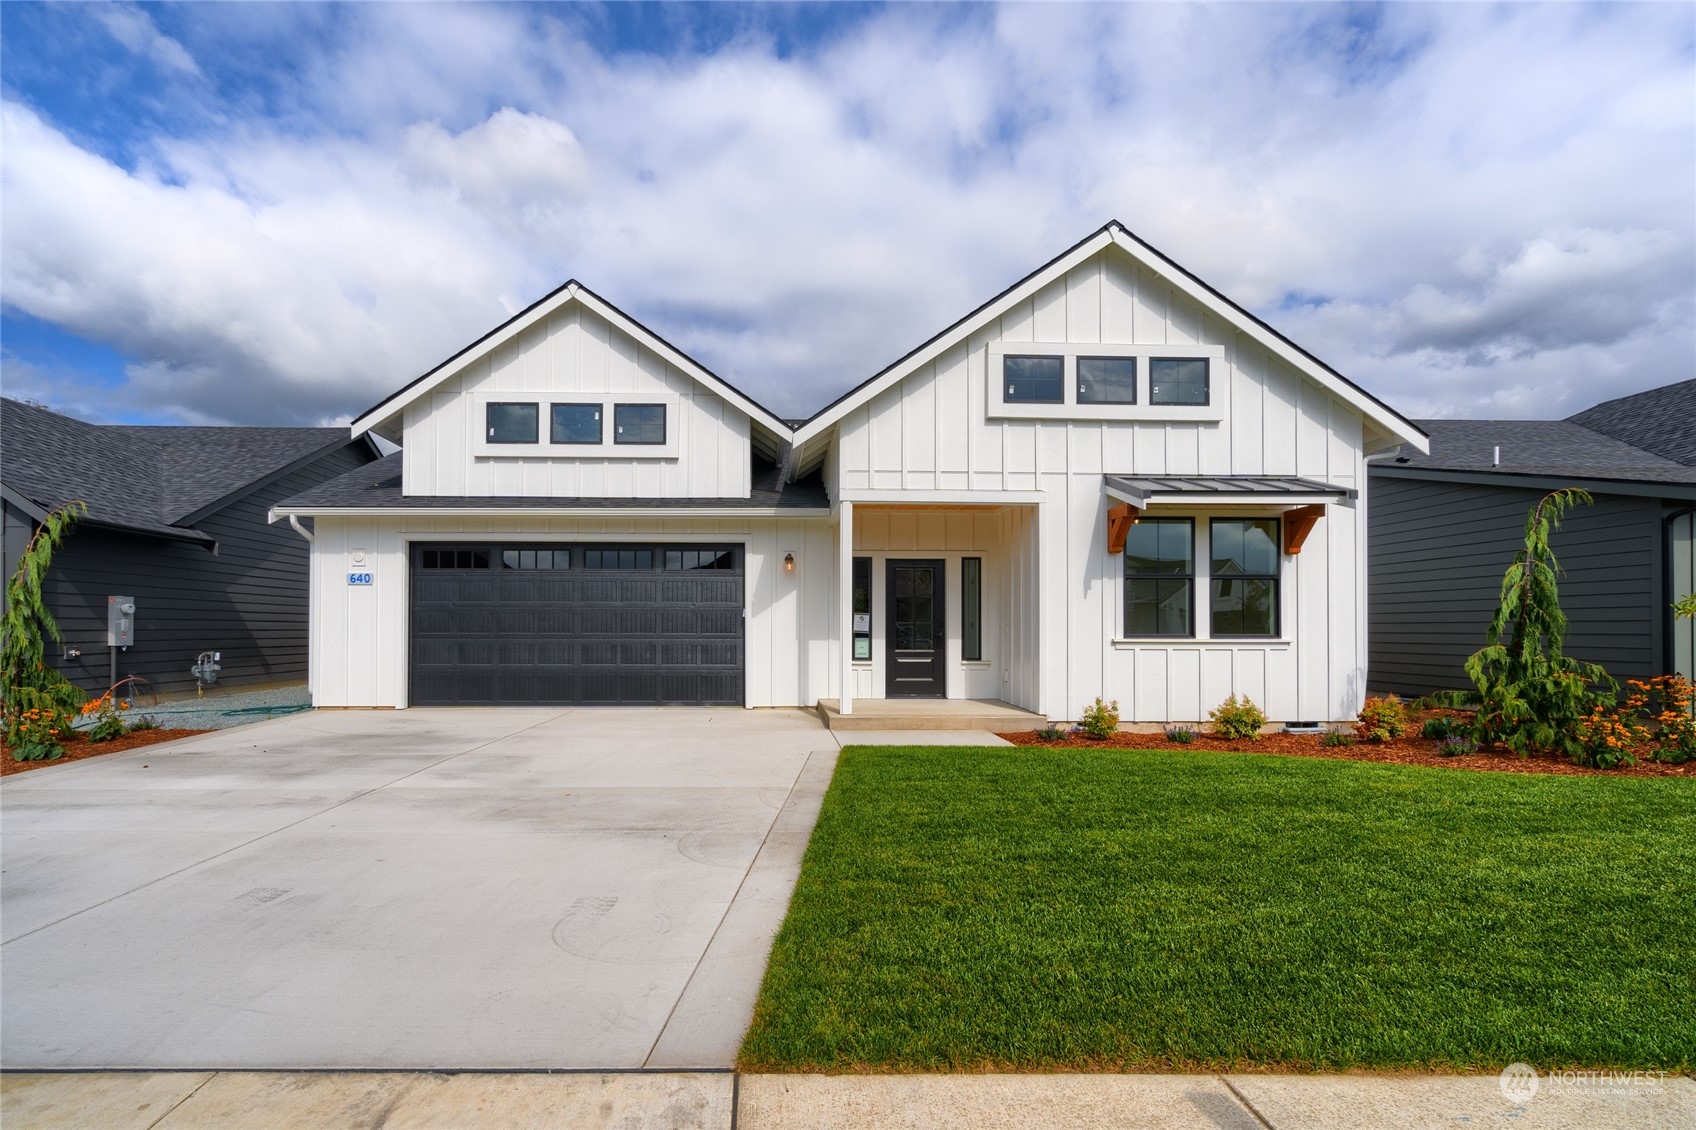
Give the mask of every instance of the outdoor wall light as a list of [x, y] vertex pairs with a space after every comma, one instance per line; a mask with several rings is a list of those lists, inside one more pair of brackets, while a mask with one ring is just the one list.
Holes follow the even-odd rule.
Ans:
[[796, 568], [796, 560], [793, 552], [786, 552], [783, 561], [783, 566], [786, 573], [793, 573]]

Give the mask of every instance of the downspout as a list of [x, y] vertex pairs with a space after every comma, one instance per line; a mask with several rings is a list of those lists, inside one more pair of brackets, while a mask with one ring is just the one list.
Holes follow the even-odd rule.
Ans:
[[1675, 653], [1675, 636], [1678, 629], [1676, 620], [1671, 617], [1670, 607], [1677, 598], [1674, 592], [1672, 530], [1673, 524], [1682, 518], [1696, 513], [1696, 505], [1690, 505], [1663, 515], [1661, 527], [1662, 559], [1662, 585], [1663, 595], [1660, 615], [1663, 619], [1662, 669], [1664, 673], [1672, 673], [1674, 669]]
[[289, 524], [299, 535], [309, 542], [315, 541], [315, 536], [313, 532], [308, 530], [300, 523], [297, 515], [290, 513], [288, 517]]

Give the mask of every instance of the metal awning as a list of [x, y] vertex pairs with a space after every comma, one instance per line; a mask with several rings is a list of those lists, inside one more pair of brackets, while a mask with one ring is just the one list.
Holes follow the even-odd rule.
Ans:
[[1317, 505], [1354, 499], [1359, 495], [1356, 490], [1298, 477], [1236, 476], [1188, 477], [1109, 475], [1103, 476], [1107, 495], [1140, 510], [1159, 505], [1264, 505], [1282, 507]]

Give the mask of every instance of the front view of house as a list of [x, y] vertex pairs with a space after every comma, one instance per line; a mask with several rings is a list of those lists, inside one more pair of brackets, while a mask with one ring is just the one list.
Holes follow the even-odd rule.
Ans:
[[892, 698], [1000, 700], [1059, 721], [1073, 719], [1097, 696], [1118, 700], [1126, 722], [1198, 721], [1231, 692], [1251, 696], [1276, 721], [1352, 718], [1366, 693], [1366, 456], [1405, 444], [1426, 450], [1418, 428], [1113, 222], [799, 425], [781, 420], [579, 283], [568, 283], [355, 420], [353, 434], [380, 434], [404, 449], [273, 508], [312, 537], [312, 693], [319, 707], [484, 704], [694, 704], [816, 706], [851, 715], [856, 702]]

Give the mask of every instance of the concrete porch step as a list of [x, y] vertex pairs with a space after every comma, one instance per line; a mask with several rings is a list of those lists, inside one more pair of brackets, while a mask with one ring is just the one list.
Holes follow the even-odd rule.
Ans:
[[1049, 724], [1043, 716], [998, 700], [882, 699], [855, 700], [850, 715], [841, 715], [838, 699], [820, 699], [817, 708], [828, 729], [835, 730], [884, 730], [888, 731], [939, 730], [982, 730], [994, 733], [1039, 729]]

